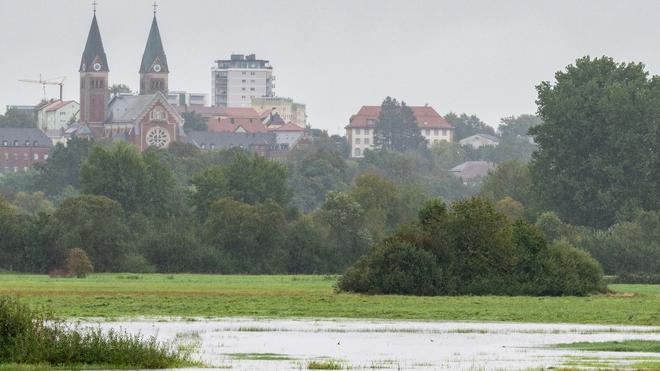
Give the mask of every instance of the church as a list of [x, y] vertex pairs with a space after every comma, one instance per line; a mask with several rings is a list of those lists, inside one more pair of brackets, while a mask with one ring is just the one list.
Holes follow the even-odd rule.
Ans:
[[139, 95], [117, 95], [111, 98], [108, 85], [109, 65], [103, 45], [95, 10], [79, 69], [80, 75], [80, 121], [77, 126], [80, 134], [87, 133], [94, 138], [100, 139], [125, 141], [134, 145], [142, 152], [151, 146], [165, 148], [172, 142], [182, 140], [183, 130], [183, 119], [176, 109], [167, 102], [169, 68], [162, 43], [155, 12], [148, 38], [139, 69], [140, 79]]

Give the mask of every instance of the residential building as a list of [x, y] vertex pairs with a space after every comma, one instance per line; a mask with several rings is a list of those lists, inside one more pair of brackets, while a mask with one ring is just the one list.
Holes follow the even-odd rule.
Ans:
[[488, 175], [488, 173], [496, 168], [495, 164], [485, 161], [467, 161], [449, 170], [451, 172], [456, 176], [461, 179], [464, 184], [471, 185], [478, 183], [482, 179]]
[[53, 146], [52, 141], [44, 132], [37, 128], [0, 128], [0, 173], [25, 172], [35, 163], [47, 160], [52, 150]]
[[208, 106], [208, 94], [200, 93], [191, 93], [184, 91], [169, 91], [167, 95], [167, 99], [169, 104], [173, 106]]
[[48, 133], [61, 133], [62, 130], [67, 128], [70, 123], [77, 122], [80, 106], [77, 102], [72, 100], [66, 101], [57, 100], [49, 103], [42, 107], [40, 109], [37, 114], [37, 124], [40, 129]]
[[270, 114], [277, 113], [286, 123], [290, 122], [302, 127], [306, 127], [307, 123], [306, 107], [305, 104], [294, 102], [293, 98], [273, 97], [256, 97], [251, 100], [251, 106], [257, 110], [261, 114], [265, 116]]
[[304, 136], [305, 134], [305, 129], [295, 124], [290, 122], [281, 126], [273, 127], [268, 127], [269, 132], [275, 133], [276, 139], [276, 143], [281, 144], [287, 144], [289, 148], [293, 149]]
[[488, 134], [477, 134], [470, 136], [460, 140], [459, 143], [462, 146], [471, 146], [476, 149], [485, 146], [497, 146], [499, 143], [499, 138]]
[[252, 98], [265, 97], [274, 97], [274, 82], [273, 69], [268, 60], [257, 59], [254, 54], [246, 55], [238, 54], [234, 54], [227, 60], [219, 60], [215, 61], [216, 65], [211, 69], [212, 73], [212, 105], [220, 107], [251, 107]]
[[171, 142], [180, 140], [182, 131], [183, 119], [174, 107], [167, 100], [169, 70], [155, 13], [139, 69], [140, 79], [140, 94], [136, 96], [128, 95], [118, 95], [109, 100], [108, 81], [109, 68], [100, 33], [96, 15], [94, 14], [80, 65], [80, 124], [73, 127], [73, 131], [67, 134], [86, 136], [116, 140], [122, 140], [135, 145], [142, 151], [151, 146], [160, 148], [167, 147]]
[[[374, 148], [374, 132], [380, 111], [381, 106], [363, 106], [357, 113], [351, 116], [349, 123], [346, 127], [348, 143], [351, 149], [351, 157], [356, 158], [363, 158], [365, 150]], [[443, 141], [452, 142], [454, 127], [430, 106], [410, 106], [422, 135], [426, 140], [429, 147]]]
[[267, 132], [254, 133], [234, 132], [216, 132], [192, 131], [187, 134], [186, 140], [203, 151], [208, 151], [225, 150], [235, 148], [241, 148], [277, 161], [285, 161], [289, 151], [289, 145], [277, 143], [275, 134]]

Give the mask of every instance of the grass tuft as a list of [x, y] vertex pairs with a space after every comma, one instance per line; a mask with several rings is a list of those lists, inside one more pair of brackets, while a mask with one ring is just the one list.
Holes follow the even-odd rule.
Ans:
[[325, 360], [327, 361], [310, 361], [307, 365], [307, 369], [312, 370], [339, 370], [343, 369], [342, 365], [339, 363], [335, 361], [329, 360]]

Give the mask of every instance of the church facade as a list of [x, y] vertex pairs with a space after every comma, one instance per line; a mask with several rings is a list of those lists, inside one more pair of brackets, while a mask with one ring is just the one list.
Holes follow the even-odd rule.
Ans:
[[117, 95], [110, 98], [108, 82], [109, 69], [107, 57], [104, 50], [96, 15], [94, 14], [80, 65], [80, 127], [87, 127], [93, 138], [125, 141], [133, 144], [143, 151], [152, 146], [164, 149], [172, 142], [181, 140], [183, 119], [177, 111], [167, 100], [169, 68], [161, 39], [155, 12], [139, 71], [140, 77], [139, 95]]

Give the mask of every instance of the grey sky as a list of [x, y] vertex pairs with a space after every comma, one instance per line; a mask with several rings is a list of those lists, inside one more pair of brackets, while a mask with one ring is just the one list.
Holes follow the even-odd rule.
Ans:
[[[210, 93], [210, 68], [214, 60], [227, 58], [231, 53], [254, 53], [271, 61], [276, 75], [276, 93], [307, 104], [309, 123], [335, 133], [362, 104], [378, 105], [387, 94], [413, 105], [431, 104], [442, 114], [449, 111], [473, 113], [495, 126], [503, 116], [535, 112], [535, 86], [539, 81], [552, 79], [554, 73], [582, 55], [609, 55], [620, 61], [643, 61], [654, 75], [660, 68], [660, 1], [491, 1], [472, 1], [296, 0], [272, 1], [159, 0], [158, 20], [170, 68], [170, 89]], [[78, 100], [78, 67], [92, 16], [90, 0], [0, 0], [0, 112], [9, 104], [35, 104], [42, 96], [41, 86], [21, 83], [16, 79], [27, 78], [66, 76], [64, 98]], [[126, 83], [134, 89], [138, 87], [138, 71], [152, 16], [151, 0], [98, 0], [98, 18], [110, 69], [110, 83]], [[47, 94], [55, 98], [58, 88], [50, 87]]]

